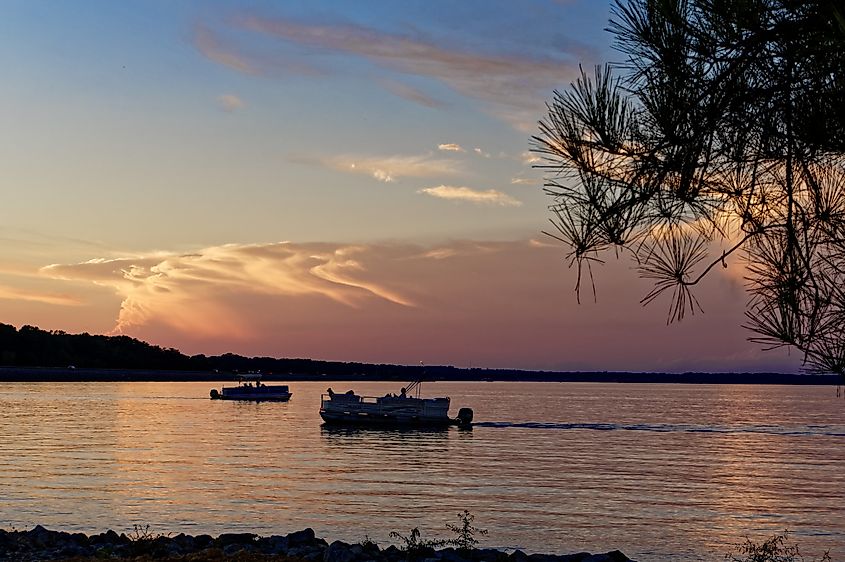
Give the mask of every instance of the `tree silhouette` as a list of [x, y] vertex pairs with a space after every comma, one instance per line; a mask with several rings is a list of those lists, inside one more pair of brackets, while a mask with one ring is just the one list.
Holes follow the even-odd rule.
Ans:
[[546, 172], [545, 190], [552, 198], [552, 236], [569, 245], [571, 264], [578, 267], [578, 293], [584, 273], [592, 278], [591, 265], [610, 249], [633, 255], [642, 277], [654, 280], [654, 287], [641, 301], [646, 304], [665, 294], [671, 294], [668, 321], [676, 321], [700, 308], [692, 290], [716, 266], [728, 267], [727, 257], [740, 256], [745, 260], [747, 293], [746, 326], [755, 333], [750, 339], [768, 348], [791, 345], [802, 351], [808, 371], [845, 373], [845, 14], [839, 0], [616, 0], [609, 29], [626, 61], [585, 72], [566, 92], [556, 92], [531, 144]]

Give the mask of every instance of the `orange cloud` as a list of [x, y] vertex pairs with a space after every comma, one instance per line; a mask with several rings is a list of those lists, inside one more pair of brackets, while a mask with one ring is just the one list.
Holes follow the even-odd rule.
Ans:
[[442, 185], [435, 187], [423, 188], [417, 192], [434, 197], [451, 200], [472, 202], [470, 203], [504, 206], [521, 206], [522, 202], [502, 192], [492, 189], [481, 191], [462, 186], [453, 186]]
[[244, 107], [244, 101], [236, 95], [232, 94], [226, 94], [218, 96], [217, 101], [220, 107], [225, 111], [229, 112], [233, 112]]
[[53, 305], [66, 306], [79, 306], [83, 304], [81, 300], [73, 296], [65, 294], [33, 291], [26, 289], [0, 285], [0, 299], [11, 300], [21, 300]]
[[[453, 176], [462, 173], [461, 164], [453, 160], [433, 158], [431, 154], [416, 155], [368, 156], [356, 155], [340, 155], [316, 160], [321, 164], [329, 168], [342, 172], [368, 175], [380, 181], [388, 183], [396, 181], [403, 177], [430, 177]], [[292, 160], [308, 162], [315, 160], [310, 158], [296, 158]]]
[[653, 370], [787, 370], [796, 368], [798, 360], [779, 353], [764, 354], [748, 342], [742, 328], [745, 293], [719, 272], [702, 286], [698, 296], [707, 313], [667, 327], [661, 302], [643, 309], [637, 301], [649, 288], [624, 261], [610, 262], [597, 275], [598, 303], [575, 304], [573, 272], [567, 269], [560, 246], [544, 240], [506, 242], [453, 241], [431, 246], [412, 244], [369, 244], [347, 245], [320, 243], [231, 244], [200, 249], [190, 254], [162, 253], [48, 266], [41, 273], [56, 279], [91, 282], [117, 293], [121, 299], [115, 331], [192, 353], [235, 353], [359, 361], [566, 369]]

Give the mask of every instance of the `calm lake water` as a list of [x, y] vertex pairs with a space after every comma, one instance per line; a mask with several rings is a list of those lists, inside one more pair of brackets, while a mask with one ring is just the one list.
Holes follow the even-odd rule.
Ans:
[[[829, 548], [834, 560], [845, 560], [845, 402], [832, 387], [519, 383], [427, 383], [424, 395], [451, 396], [453, 416], [461, 406], [473, 407], [477, 424], [471, 430], [419, 431], [343, 430], [322, 428], [318, 414], [319, 396], [328, 383], [293, 383], [290, 403], [239, 403], [208, 400], [208, 391], [220, 383], [0, 383], [0, 527], [23, 529], [39, 524], [60, 530], [125, 531], [148, 523], [154, 532], [220, 533], [233, 530], [280, 534], [311, 526], [322, 537], [356, 542], [367, 536], [386, 546], [389, 531], [420, 527], [423, 537], [449, 537], [444, 524], [457, 522], [457, 513], [468, 508], [489, 534], [481, 538], [483, 546], [561, 553], [618, 549], [638, 560], [719, 560], [746, 536], [758, 541], [787, 528], [809, 560]], [[398, 390], [398, 383], [354, 384], [359, 394], [381, 395]], [[347, 390], [346, 383], [330, 383], [335, 390]]]

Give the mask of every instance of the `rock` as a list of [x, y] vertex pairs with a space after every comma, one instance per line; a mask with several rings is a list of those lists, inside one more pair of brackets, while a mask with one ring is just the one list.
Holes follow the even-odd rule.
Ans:
[[315, 534], [312, 528], [306, 528], [306, 529], [288, 534], [287, 537], [288, 542], [291, 547], [301, 546], [313, 542], [315, 539]]
[[225, 556], [232, 556], [237, 553], [245, 549], [245, 545], [242, 543], [229, 543], [223, 547], [223, 552]]
[[11, 547], [16, 547], [17, 541], [17, 537], [12, 533], [10, 533], [4, 530], [0, 529], [0, 555], [14, 549]]
[[69, 535], [68, 539], [78, 546], [83, 547], [88, 546], [89, 542], [88, 536], [83, 533], [74, 533]]
[[617, 550], [595, 555], [585, 552], [567, 555], [535, 554], [528, 555], [520, 550], [508, 553], [495, 549], [461, 550], [449, 547], [437, 551], [426, 546], [409, 553], [391, 544], [382, 551], [376, 543], [350, 544], [340, 541], [329, 543], [315, 536], [313, 529], [309, 528], [282, 536], [260, 537], [253, 533], [224, 533], [215, 538], [209, 535], [192, 536], [182, 533], [173, 537], [148, 535], [133, 540], [112, 530], [90, 536], [80, 533], [52, 531], [38, 525], [29, 531], [7, 531], [0, 528], [0, 561], [28, 562], [95, 557], [119, 560], [140, 556], [144, 559], [178, 559], [187, 561], [220, 560], [224, 557], [259, 556], [282, 556], [308, 562], [443, 562], [633, 562], [624, 554]]
[[245, 544], [251, 544], [254, 542], [258, 535], [251, 533], [224, 533], [219, 535], [215, 542], [219, 547], [224, 547], [224, 552], [226, 546], [234, 544], [244, 545]]
[[260, 539], [258, 543], [259, 549], [266, 554], [275, 555], [284, 555], [288, 553], [289, 545], [288, 537], [284, 536], [273, 535], [271, 537]]
[[632, 562], [625, 554], [618, 550], [614, 550], [603, 554], [598, 554], [586, 557], [577, 562]]
[[107, 532], [90, 536], [89, 540], [89, 544], [94, 545], [111, 545], [126, 544], [131, 541], [124, 535], [118, 535], [114, 530], [108, 530]]
[[78, 545], [74, 544], [69, 544], [64, 546], [57, 550], [56, 554], [57, 554], [56, 558], [67, 558], [80, 557], [84, 556], [88, 553], [86, 549]]
[[349, 544], [339, 540], [331, 543], [325, 550], [323, 560], [325, 562], [352, 562], [356, 557], [355, 553], [353, 553]]
[[508, 557], [511, 562], [526, 562], [529, 560], [529, 556], [521, 550], [514, 550]]
[[41, 549], [57, 545], [61, 540], [63, 533], [55, 531], [51, 531], [45, 528], [40, 525], [36, 525], [32, 530], [25, 533], [25, 539], [32, 547]]
[[528, 562], [557, 562], [557, 557], [549, 554], [533, 553], [535, 554], [528, 555]]
[[303, 545], [305, 546], [290, 547], [287, 552], [287, 556], [291, 558], [301, 558], [313, 562], [322, 561], [325, 549], [321, 547], [312, 545]]
[[459, 551], [453, 548], [449, 547], [441, 550], [437, 552], [437, 557], [441, 560], [447, 562], [466, 562], [467, 558]]
[[381, 552], [381, 557], [390, 560], [397, 560], [405, 558], [405, 553], [398, 548], [394, 545], [390, 545]]

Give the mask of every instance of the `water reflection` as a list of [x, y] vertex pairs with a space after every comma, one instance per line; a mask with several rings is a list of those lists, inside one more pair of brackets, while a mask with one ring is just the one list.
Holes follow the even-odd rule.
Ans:
[[[319, 397], [327, 383], [291, 383], [294, 396], [288, 403], [246, 403], [208, 400], [209, 383], [0, 384], [0, 453], [1, 525], [27, 528], [40, 524], [74, 531], [131, 530], [133, 524], [149, 524], [156, 531], [284, 533], [309, 526], [327, 537], [355, 542], [367, 534], [384, 544], [388, 532], [419, 526], [427, 537], [441, 537], [458, 512], [469, 508], [479, 526], [490, 531], [484, 545], [559, 552], [622, 550], [631, 557], [652, 560], [717, 559], [746, 534], [756, 540], [789, 527], [809, 554], [831, 548], [834, 559], [845, 556], [845, 446], [841, 401], [827, 388], [561, 384], [443, 383], [427, 385], [426, 394], [451, 396], [453, 404], [474, 408], [479, 423], [471, 429], [400, 429], [324, 426], [319, 416]], [[396, 390], [392, 384], [362, 383], [355, 390], [375, 396]]]

